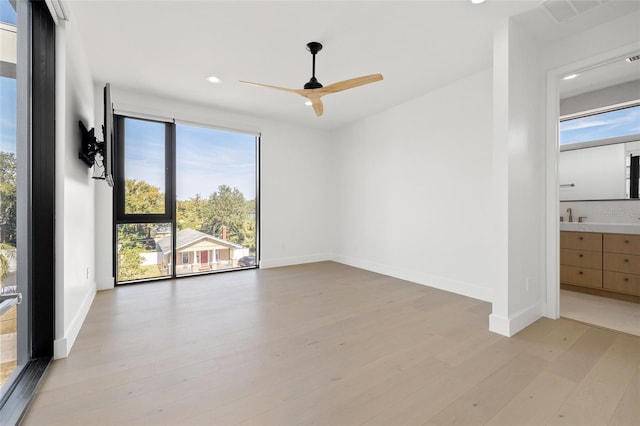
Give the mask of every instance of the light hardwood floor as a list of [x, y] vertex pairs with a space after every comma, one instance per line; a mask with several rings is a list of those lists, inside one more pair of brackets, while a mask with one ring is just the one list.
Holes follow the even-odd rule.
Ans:
[[98, 293], [69, 358], [54, 362], [23, 423], [27, 425], [141, 425], [145, 424], [222, 425], [308, 425], [494, 424], [637, 425], [640, 418], [640, 338], [565, 319], [541, 319], [511, 339], [487, 331], [491, 304], [330, 262], [281, 268], [248, 271], [122, 287]]

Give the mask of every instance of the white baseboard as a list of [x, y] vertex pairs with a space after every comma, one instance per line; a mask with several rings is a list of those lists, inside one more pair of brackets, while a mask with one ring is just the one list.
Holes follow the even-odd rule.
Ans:
[[344, 256], [333, 256], [331, 260], [351, 266], [367, 270], [400, 279], [454, 293], [480, 300], [490, 302], [492, 301], [493, 290], [488, 288], [469, 283], [433, 275], [420, 271], [398, 268], [387, 265], [356, 258]]
[[284, 258], [274, 259], [260, 259], [260, 268], [266, 268], [264, 269], [279, 267], [295, 265], [308, 263], [312, 263], [332, 260], [332, 256], [328, 254], [319, 254], [315, 255], [311, 255], [305, 256]]
[[489, 330], [496, 333], [509, 337], [513, 336], [540, 318], [541, 318], [541, 306], [539, 302], [526, 308], [507, 318], [499, 315], [491, 314], [489, 320]]
[[59, 339], [55, 339], [54, 342], [54, 359], [58, 359], [65, 358], [67, 357], [70, 351], [68, 350], [67, 339], [65, 338], [61, 338]]
[[95, 284], [86, 295], [82, 303], [68, 327], [65, 330], [65, 335], [62, 337], [54, 340], [54, 359], [59, 359], [68, 357], [68, 356], [81, 328], [90, 308], [96, 294]]

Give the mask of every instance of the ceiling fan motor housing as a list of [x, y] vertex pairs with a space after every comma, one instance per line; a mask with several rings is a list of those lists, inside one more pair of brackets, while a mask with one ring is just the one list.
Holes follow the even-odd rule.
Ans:
[[304, 85], [304, 89], [318, 89], [323, 87], [324, 86], [320, 83], [319, 83], [315, 77], [313, 77]]
[[313, 55], [312, 70], [312, 76], [310, 80], [304, 85], [304, 89], [318, 89], [324, 86], [316, 80], [315, 73], [315, 56], [323, 47], [321, 43], [317, 42], [308, 42], [307, 45], [307, 50]]

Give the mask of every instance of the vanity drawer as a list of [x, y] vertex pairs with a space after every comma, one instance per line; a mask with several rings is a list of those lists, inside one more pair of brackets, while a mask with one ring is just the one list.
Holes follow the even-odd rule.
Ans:
[[584, 250], [602, 252], [602, 233], [563, 231], [560, 234], [560, 248], [565, 249]]
[[607, 289], [622, 293], [634, 295], [640, 295], [640, 275], [620, 273], [618, 272], [604, 271], [604, 288]]
[[602, 269], [602, 253], [600, 252], [583, 250], [560, 249], [560, 264], [581, 267], [596, 269]]
[[604, 269], [608, 271], [629, 273], [630, 274], [640, 274], [640, 256], [636, 256], [628, 254], [610, 253], [604, 253]]
[[615, 253], [622, 253], [636, 255], [640, 255], [640, 235], [618, 234], [604, 234], [604, 251]]
[[595, 269], [563, 265], [560, 269], [560, 281], [563, 283], [588, 287], [598, 288], [602, 288], [602, 269]]

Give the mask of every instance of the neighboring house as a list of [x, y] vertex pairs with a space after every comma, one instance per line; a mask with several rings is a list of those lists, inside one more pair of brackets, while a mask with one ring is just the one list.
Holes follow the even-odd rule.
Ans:
[[[193, 229], [187, 228], [176, 233], [176, 273], [180, 274], [210, 270], [223, 269], [234, 267], [238, 259], [249, 254], [249, 249], [242, 246]], [[170, 265], [172, 256], [171, 237], [164, 237], [156, 241], [158, 252], [158, 263], [163, 269]]]

